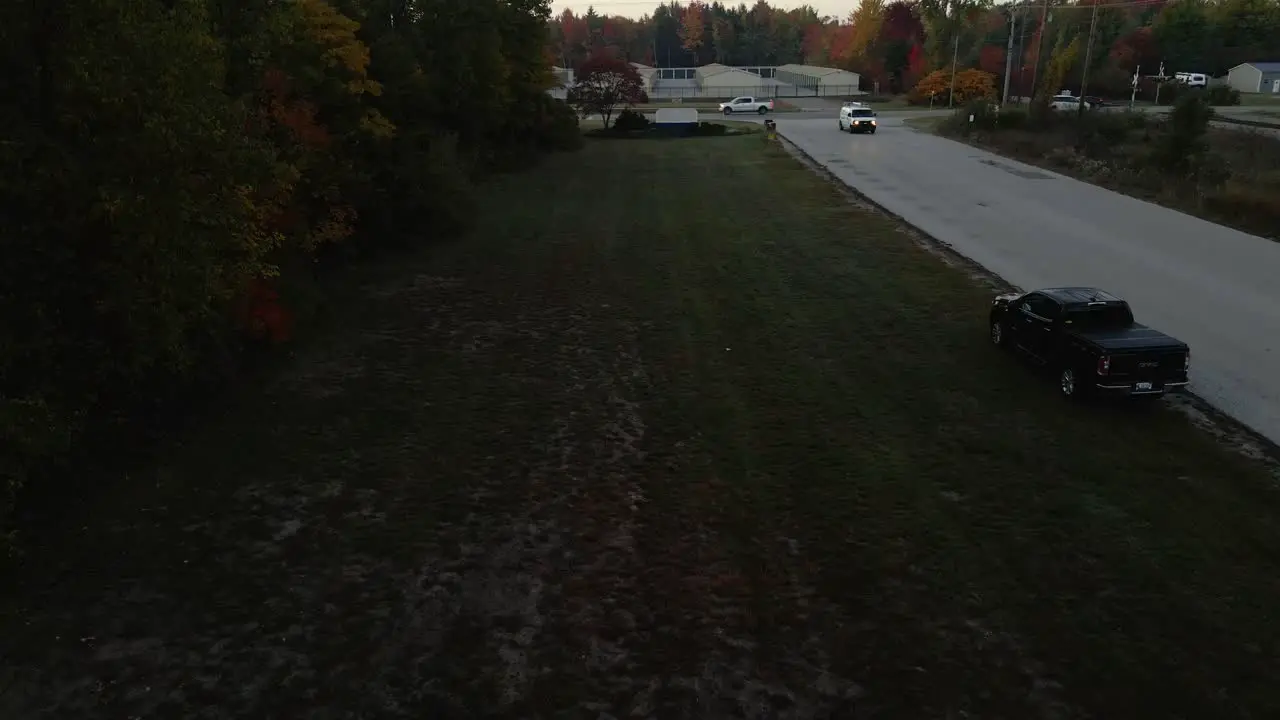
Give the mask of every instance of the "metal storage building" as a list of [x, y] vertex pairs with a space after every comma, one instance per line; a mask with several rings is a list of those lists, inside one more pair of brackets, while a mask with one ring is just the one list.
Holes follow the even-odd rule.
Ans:
[[657, 74], [657, 70], [652, 67], [638, 63], [632, 62], [631, 64], [636, 70], [641, 78], [643, 91], [647, 94], [651, 94], [653, 90], [655, 78]]
[[1280, 61], [1275, 62], [1259, 62], [1243, 63], [1230, 69], [1226, 78], [1227, 85], [1243, 93], [1257, 93], [1280, 94]]
[[778, 66], [775, 77], [778, 81], [796, 86], [800, 91], [807, 91], [817, 95], [840, 95], [857, 94], [860, 83], [860, 75], [849, 71], [833, 68], [792, 64]]
[[763, 95], [764, 85], [760, 76], [743, 70], [714, 63], [697, 68], [696, 81], [703, 97], [727, 97], [747, 95]]

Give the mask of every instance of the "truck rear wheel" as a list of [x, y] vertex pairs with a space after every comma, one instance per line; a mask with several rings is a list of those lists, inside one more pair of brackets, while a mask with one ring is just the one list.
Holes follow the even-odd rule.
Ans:
[[1083, 394], [1082, 389], [1079, 384], [1076, 374], [1072, 368], [1067, 367], [1061, 370], [1059, 376], [1059, 388], [1063, 397], [1070, 399], [1079, 399]]
[[763, 115], [767, 113], [768, 112], [768, 108], [763, 106], [758, 109], [758, 114]]

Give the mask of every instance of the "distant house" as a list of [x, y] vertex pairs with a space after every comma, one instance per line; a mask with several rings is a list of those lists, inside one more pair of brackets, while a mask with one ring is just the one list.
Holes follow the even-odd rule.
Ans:
[[1227, 76], [1227, 85], [1243, 93], [1271, 93], [1280, 94], [1280, 62], [1253, 62], [1239, 64], [1229, 70]]

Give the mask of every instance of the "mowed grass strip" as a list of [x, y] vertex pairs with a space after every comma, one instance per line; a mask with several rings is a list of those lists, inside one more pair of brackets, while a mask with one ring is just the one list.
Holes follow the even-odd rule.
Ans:
[[[963, 709], [998, 717], [1043, 694], [1086, 716], [1242, 717], [1280, 711], [1264, 668], [1278, 656], [1270, 608], [1280, 596], [1276, 482], [1267, 470], [1223, 450], [1176, 412], [1077, 407], [1063, 403], [1046, 380], [988, 345], [984, 321], [991, 293], [916, 245], [885, 218], [851, 207], [841, 195], [780, 151], [753, 137], [706, 142], [593, 145], [581, 159], [559, 161], [558, 203], [534, 199], [519, 224], [538, 224], [552, 206], [583, 196], [579, 228], [558, 226], [550, 234], [581, 238], [633, 312], [655, 321], [642, 340], [649, 363], [664, 373], [649, 423], [698, 435], [725, 492], [704, 510], [730, 524], [740, 567], [751, 568], [772, 535], [795, 538], [820, 578], [823, 596], [843, 606], [862, 630], [842, 634], [838, 653], [848, 674], [877, 692], [870, 703], [903, 718]], [[689, 502], [689, 476], [652, 489], [674, 511]], [[771, 580], [763, 570], [753, 581], [767, 588]], [[780, 646], [806, 639], [782, 636]]]
[[38, 706], [62, 717], [193, 716], [542, 717], [850, 717], [839, 699], [860, 690], [859, 709], [874, 717], [1247, 718], [1280, 715], [1273, 679], [1280, 640], [1272, 615], [1280, 600], [1280, 500], [1268, 468], [1221, 449], [1177, 412], [1073, 406], [1060, 401], [1049, 382], [988, 345], [984, 318], [991, 293], [758, 136], [600, 142], [487, 186], [474, 236], [389, 264], [333, 298], [338, 317], [269, 383], [247, 389], [223, 416], [120, 484], [58, 543], [37, 548], [0, 612], [7, 651], [0, 716], [24, 717]]

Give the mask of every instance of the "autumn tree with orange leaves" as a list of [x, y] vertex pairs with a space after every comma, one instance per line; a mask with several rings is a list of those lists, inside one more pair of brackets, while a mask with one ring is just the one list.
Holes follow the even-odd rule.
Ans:
[[705, 41], [705, 26], [704, 17], [707, 7], [701, 2], [695, 0], [685, 7], [680, 17], [679, 34], [683, 48], [695, 54]]

